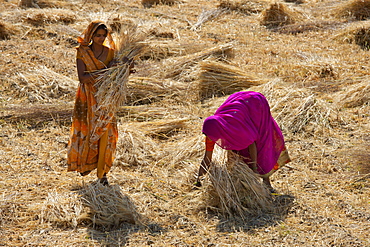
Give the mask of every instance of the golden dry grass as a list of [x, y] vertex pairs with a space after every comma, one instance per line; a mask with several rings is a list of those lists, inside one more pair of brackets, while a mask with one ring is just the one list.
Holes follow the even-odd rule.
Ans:
[[336, 16], [346, 18], [348, 19], [363, 20], [369, 19], [370, 15], [370, 1], [368, 0], [352, 0], [346, 2], [339, 6], [338, 7], [334, 12]]
[[[355, 2], [328, 1], [306, 1], [300, 4], [285, 3], [289, 10], [299, 15], [297, 22], [269, 29], [259, 23], [262, 12], [273, 2], [255, 1], [221, 1], [230, 7], [221, 8], [218, 0], [189, 0], [170, 4], [157, 4], [145, 9], [141, 0], [119, 2], [98, 0], [45, 1], [50, 7], [22, 7], [17, 0], [2, 1], [1, 21], [7, 38], [0, 41], [0, 196], [0, 245], [5, 246], [298, 246], [369, 246], [370, 192], [369, 162], [370, 116], [368, 51], [355, 41], [355, 34], [363, 32], [361, 37], [366, 38], [367, 23], [351, 17], [340, 17], [334, 14], [342, 5]], [[204, 153], [204, 137], [201, 132], [203, 120], [213, 113], [229, 95], [215, 96], [202, 100], [199, 96], [200, 65], [211, 58], [243, 75], [269, 79], [264, 83], [246, 89], [262, 92], [268, 98], [272, 114], [282, 129], [292, 161], [272, 176], [272, 184], [279, 193], [271, 198], [272, 211], [248, 204], [248, 196], [242, 198], [241, 206], [217, 199], [213, 184], [218, 185], [221, 178], [206, 176], [202, 189], [193, 190], [196, 173]], [[96, 183], [96, 173], [84, 177], [66, 171], [66, 150], [77, 80], [75, 61], [76, 38], [92, 20], [101, 19], [125, 29], [134, 25], [147, 34], [150, 49], [136, 61], [136, 74], [129, 76], [127, 105], [118, 108], [119, 141], [114, 165], [108, 177], [112, 187], [103, 187]], [[216, 70], [223, 82], [229, 80], [224, 70]], [[218, 171], [238, 177], [242, 173], [239, 169], [234, 173], [220, 169]], [[241, 182], [227, 180], [226, 185], [243, 186]], [[254, 3], [255, 11], [249, 12], [245, 8]], [[218, 9], [224, 9], [217, 16], [211, 14]]]
[[265, 26], [269, 28], [272, 28], [286, 25], [293, 24], [297, 21], [298, 17], [298, 15], [291, 10], [285, 4], [281, 3], [273, 3], [266, 9], [261, 13], [261, 19], [260, 23]]

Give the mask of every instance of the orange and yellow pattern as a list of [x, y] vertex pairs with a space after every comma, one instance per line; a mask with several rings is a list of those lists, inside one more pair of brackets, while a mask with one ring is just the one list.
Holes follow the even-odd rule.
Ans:
[[[100, 178], [109, 171], [114, 160], [115, 153], [118, 136], [118, 131], [115, 117], [111, 114], [107, 114], [98, 109], [98, 104], [95, 97], [96, 88], [93, 83], [80, 83], [76, 93], [76, 97], [72, 120], [72, 124], [67, 153], [67, 157], [68, 171], [76, 171], [81, 173], [81, 175], [87, 175], [97, 167], [97, 176]], [[81, 38], [80, 46], [77, 49], [77, 59], [81, 59], [85, 63], [87, 72], [94, 72], [106, 68], [112, 60], [114, 56], [114, 46], [110, 45], [108, 55], [104, 62], [96, 59], [92, 51], [88, 46], [88, 42], [83, 43]], [[100, 22], [92, 22], [88, 28], [89, 32], [85, 31], [85, 38], [88, 39], [98, 26]]]

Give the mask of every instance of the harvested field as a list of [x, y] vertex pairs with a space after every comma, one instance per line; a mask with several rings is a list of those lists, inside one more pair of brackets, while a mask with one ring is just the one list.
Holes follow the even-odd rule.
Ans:
[[[370, 246], [370, 154], [369, 22], [369, 1], [323, 1], [207, 0], [143, 0], [121, 1], [89, 0], [0, 0], [0, 173], [0, 246], [308, 246]], [[144, 37], [146, 47], [135, 61], [136, 73], [129, 76], [125, 104], [117, 108], [119, 136], [115, 161], [108, 177], [111, 186], [105, 187], [98, 184], [95, 171], [85, 177], [67, 171], [66, 154], [75, 95], [78, 82], [75, 60], [77, 37], [90, 22], [97, 19], [105, 21], [112, 27], [116, 39], [119, 32], [136, 28]], [[272, 175], [271, 182], [278, 193], [270, 195], [251, 172], [238, 161], [225, 161], [220, 151], [213, 170], [205, 177], [201, 188], [194, 189], [195, 177], [204, 153], [204, 137], [201, 132], [203, 120], [214, 112], [233, 91], [251, 90], [263, 93], [269, 101], [272, 113], [283, 132], [292, 161]]]

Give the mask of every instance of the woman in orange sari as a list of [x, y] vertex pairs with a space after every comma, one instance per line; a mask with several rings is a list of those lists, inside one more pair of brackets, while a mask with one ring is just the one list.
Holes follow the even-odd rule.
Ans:
[[106, 116], [98, 110], [98, 103], [95, 97], [96, 88], [95, 84], [98, 73], [107, 68], [112, 64], [115, 46], [110, 32], [105, 24], [100, 21], [93, 21], [83, 33], [82, 37], [78, 38], [79, 45], [77, 48], [77, 70], [80, 83], [76, 95], [75, 105], [73, 113], [71, 132], [67, 155], [68, 171], [77, 171], [83, 176], [87, 175], [97, 167], [97, 176], [102, 184], [108, 185], [107, 174], [111, 167], [114, 160], [116, 145], [118, 138], [118, 133], [116, 119], [112, 116]]

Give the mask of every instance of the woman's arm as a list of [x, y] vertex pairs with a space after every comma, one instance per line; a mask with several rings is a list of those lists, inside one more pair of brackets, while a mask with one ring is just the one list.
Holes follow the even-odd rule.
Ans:
[[248, 148], [249, 153], [251, 158], [251, 167], [254, 172], [257, 172], [257, 149], [256, 144], [254, 141]]
[[199, 168], [198, 175], [196, 183], [196, 186], [201, 186], [200, 181], [200, 177], [207, 173], [208, 170], [211, 164], [213, 151], [205, 151], [205, 153], [203, 159]]
[[77, 69], [79, 81], [82, 83], [93, 83], [95, 82], [94, 78], [91, 74], [86, 72], [86, 66], [84, 62], [80, 59], [77, 59]]

